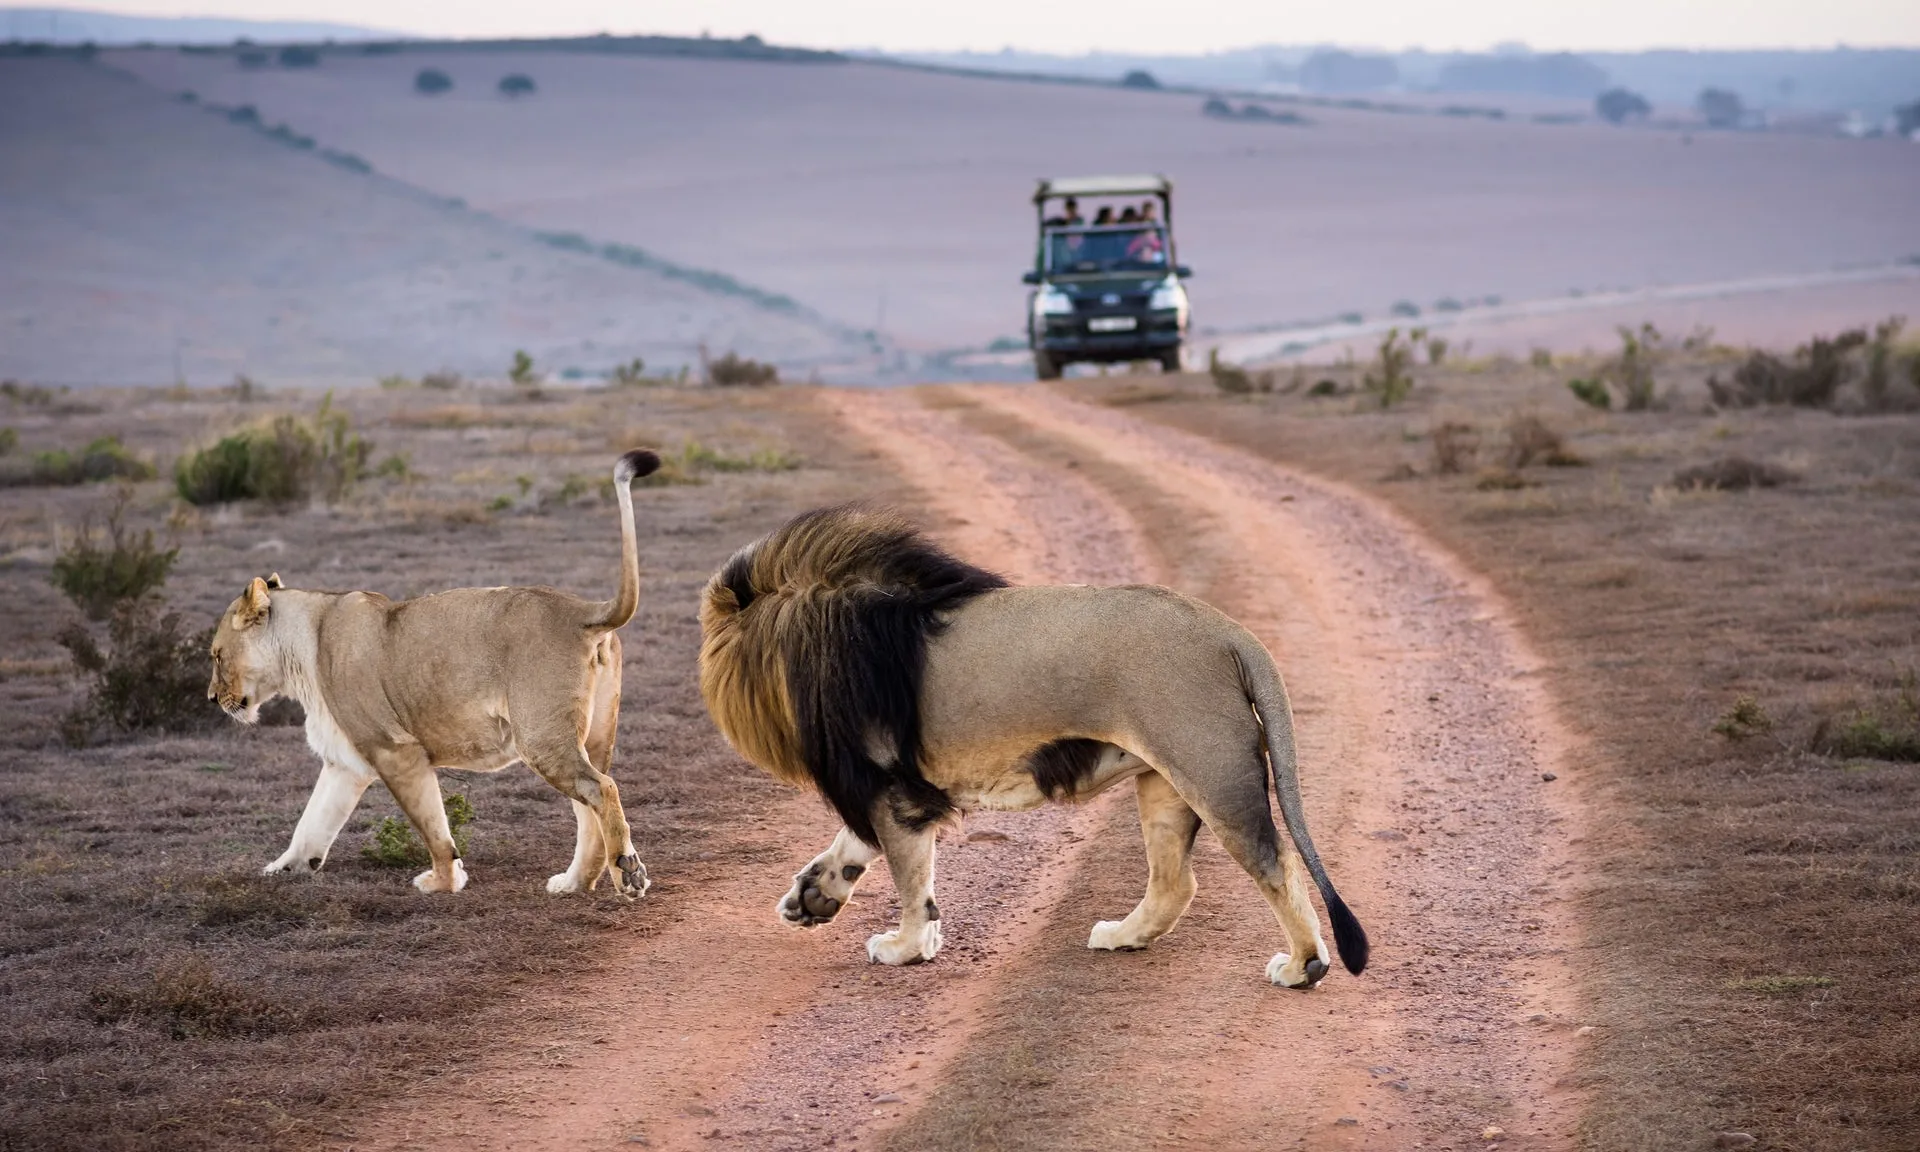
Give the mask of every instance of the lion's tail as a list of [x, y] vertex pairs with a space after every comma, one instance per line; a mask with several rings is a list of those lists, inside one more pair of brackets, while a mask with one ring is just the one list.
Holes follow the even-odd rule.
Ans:
[[624, 626], [635, 614], [639, 603], [640, 583], [638, 550], [630, 484], [633, 479], [653, 473], [661, 463], [659, 456], [650, 450], [636, 449], [624, 454], [616, 464], [613, 477], [621, 518], [622, 558], [619, 588], [613, 599], [603, 602], [600, 612], [585, 625], [592, 630], [612, 630]]
[[1290, 706], [1284, 683], [1270, 653], [1249, 635], [1237, 653], [1249, 697], [1264, 730], [1276, 795], [1286, 829], [1313, 879], [1327, 909], [1341, 961], [1352, 974], [1361, 974], [1369, 960], [1369, 943], [1362, 926], [1338, 894], [1326, 872], [1309, 835], [1298, 781], [1296, 748]]

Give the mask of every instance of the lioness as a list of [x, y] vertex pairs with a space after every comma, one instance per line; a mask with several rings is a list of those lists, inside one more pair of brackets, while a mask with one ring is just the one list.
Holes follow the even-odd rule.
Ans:
[[495, 771], [522, 760], [572, 802], [578, 828], [572, 865], [547, 883], [550, 894], [589, 891], [612, 868], [620, 894], [637, 899], [649, 885], [609, 772], [620, 699], [623, 648], [616, 630], [632, 619], [639, 601], [639, 571], [630, 482], [660, 466], [655, 453], [636, 449], [622, 456], [613, 471], [621, 524], [622, 563], [618, 593], [609, 601], [588, 601], [548, 587], [466, 588], [398, 602], [364, 590], [340, 593], [288, 590], [274, 577], [254, 579], [223, 615], [211, 643], [213, 672], [207, 695], [241, 723], [255, 723], [262, 704], [284, 693], [303, 705], [307, 741], [324, 766], [287, 850], [263, 871], [316, 872], [370, 782], [382, 779], [425, 843], [433, 866], [413, 879], [424, 892], [458, 892], [468, 880], [452, 841], [435, 768]]
[[[949, 556], [892, 511], [855, 505], [807, 513], [737, 553], [707, 584], [701, 606], [701, 688], [717, 727], [743, 756], [783, 780], [822, 791], [846, 826], [797, 877], [776, 911], [788, 923], [808, 928], [831, 920], [848, 901], [871, 860], [884, 853], [901, 901], [901, 925], [867, 941], [870, 960], [897, 965], [932, 959], [942, 944], [934, 888], [935, 824], [955, 811], [1032, 808], [1048, 800], [1081, 800], [1133, 777], [1149, 863], [1147, 894], [1126, 919], [1095, 924], [1090, 949], [1140, 949], [1173, 928], [1197, 889], [1189, 854], [1202, 821], [1255, 880], [1285, 931], [1289, 947], [1265, 965], [1272, 983], [1306, 989], [1324, 978], [1330, 963], [1300, 872], [1300, 857], [1325, 901], [1342, 961], [1357, 975], [1368, 961], [1367, 936], [1332, 886], [1311, 842], [1298, 787], [1291, 708], [1270, 653], [1244, 628], [1205, 604], [1160, 587], [1018, 586]], [[1268, 807], [1268, 772], [1297, 855], [1283, 851]]]

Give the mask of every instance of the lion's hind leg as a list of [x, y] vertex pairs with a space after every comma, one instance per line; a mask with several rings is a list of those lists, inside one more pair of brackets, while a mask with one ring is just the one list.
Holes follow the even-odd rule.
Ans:
[[1167, 779], [1155, 770], [1136, 776], [1136, 795], [1149, 869], [1147, 891], [1138, 905], [1123, 921], [1103, 921], [1096, 923], [1088, 939], [1088, 948], [1099, 950], [1138, 950], [1170, 931], [1189, 906], [1197, 888], [1191, 861], [1191, 850], [1202, 821], [1196, 812], [1182, 799]]
[[826, 851], [815, 857], [794, 879], [793, 885], [777, 904], [776, 911], [782, 921], [795, 927], [811, 928], [831, 921], [851, 899], [860, 880], [879, 853], [843, 826]]
[[1168, 757], [1173, 782], [1236, 862], [1254, 879], [1287, 937], [1288, 950], [1274, 955], [1265, 968], [1270, 982], [1302, 990], [1318, 983], [1328, 970], [1331, 952], [1321, 938], [1319, 922], [1304, 885], [1305, 869], [1292, 848], [1282, 844], [1269, 807], [1265, 765], [1257, 730], [1250, 732], [1245, 754], [1223, 754], [1207, 759]]

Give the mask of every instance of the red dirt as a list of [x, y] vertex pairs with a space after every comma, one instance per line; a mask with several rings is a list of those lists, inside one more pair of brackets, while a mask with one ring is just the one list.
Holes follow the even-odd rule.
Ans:
[[602, 959], [607, 973], [552, 988], [471, 1078], [433, 1083], [360, 1125], [354, 1147], [696, 1147], [715, 1137], [743, 1148], [1183, 1145], [1336, 1148], [1477, 1148], [1488, 1125], [1504, 1129], [1504, 1148], [1568, 1148], [1578, 1100], [1562, 1083], [1574, 1049], [1567, 890], [1577, 814], [1561, 728], [1531, 675], [1535, 663], [1487, 586], [1371, 498], [1199, 438], [1031, 389], [953, 388], [907, 393], [823, 392], [823, 402], [915, 491], [896, 496], [966, 555], [1023, 580], [1161, 581], [1211, 600], [1242, 620], [1276, 652], [1294, 695], [1309, 816], [1330, 871], [1374, 938], [1374, 965], [1359, 979], [1338, 971], [1310, 995], [1272, 988], [1261, 971], [1282, 937], [1252, 885], [1206, 835], [1195, 853], [1201, 892], [1177, 931], [1142, 954], [1108, 955], [1083, 948], [1093, 919], [1125, 913], [1144, 880], [1132, 803], [1121, 788], [1084, 807], [982, 817], [941, 843], [946, 947], [934, 964], [903, 970], [867, 965], [862, 942], [893, 917], [887, 884], [876, 877], [836, 924], [806, 934], [776, 926], [772, 902], [834, 830], [815, 800], [799, 796], [746, 835], [760, 864], [712, 876], [672, 924]]

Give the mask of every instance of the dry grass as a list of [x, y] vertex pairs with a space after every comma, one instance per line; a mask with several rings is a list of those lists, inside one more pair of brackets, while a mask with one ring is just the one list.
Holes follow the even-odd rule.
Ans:
[[[257, 875], [286, 844], [317, 769], [297, 726], [237, 727], [204, 702], [205, 657], [193, 658], [194, 698], [215, 727], [177, 736], [126, 735], [80, 753], [63, 744], [58, 720], [84, 693], [55, 634], [77, 615], [48, 580], [55, 547], [102, 499], [87, 488], [0, 492], [0, 828], [0, 1082], [0, 1147], [38, 1150], [304, 1148], [333, 1142], [381, 1095], [469, 1066], [536, 981], [600, 978], [598, 950], [670, 924], [706, 872], [738, 864], [733, 828], [759, 811], [776, 787], [727, 752], [704, 714], [694, 681], [696, 591], [732, 548], [802, 508], [857, 494], [849, 473], [783, 464], [783, 472], [706, 472], [704, 484], [635, 491], [645, 588], [639, 616], [623, 633], [628, 661], [615, 773], [656, 888], [643, 902], [547, 896], [543, 880], [569, 858], [574, 824], [565, 801], [523, 768], [446, 780], [472, 800], [469, 890], [457, 899], [421, 897], [401, 872], [362, 858], [396, 805], [375, 786], [313, 880]], [[551, 390], [543, 403], [510, 405], [538, 424], [495, 419], [508, 405], [487, 389], [467, 394], [490, 422], [458, 425], [420, 417], [447, 407], [444, 392], [366, 389], [335, 402], [411, 462], [411, 477], [370, 477], [331, 508], [233, 506], [172, 517], [180, 553], [166, 587], [189, 632], [209, 623], [249, 577], [277, 569], [293, 587], [366, 587], [401, 597], [459, 585], [547, 583], [602, 596], [616, 581], [618, 534], [612, 506], [585, 497], [523, 516], [469, 515], [504, 477], [532, 473], [544, 485], [611, 472], [607, 428], [650, 428], [660, 444], [725, 444], [729, 459], [804, 441], [826, 462], [848, 458], [803, 390], [765, 390], [720, 406], [682, 389]], [[213, 424], [260, 415], [230, 398], [132, 391], [98, 394], [98, 411], [58, 417], [58, 438], [74, 444], [117, 432], [142, 455], [169, 459]], [[176, 507], [168, 481], [138, 484], [124, 515], [129, 531], [158, 528]], [[568, 428], [572, 452], [538, 437]], [[285, 409], [311, 412], [315, 397], [290, 396]]]
[[[1711, 413], [1704, 383], [1712, 357], [1664, 349], [1657, 379], [1669, 409], [1607, 415], [1582, 405], [1559, 380], [1519, 369], [1430, 368], [1449, 421], [1490, 425], [1519, 404], [1532, 405], [1593, 468], [1531, 471], [1528, 491], [1481, 491], [1472, 472], [1389, 484], [1379, 478], [1407, 460], [1406, 419], [1442, 420], [1424, 389], [1391, 416], [1355, 412], [1333, 418], [1290, 396], [1218, 399], [1202, 388], [1133, 411], [1349, 481], [1395, 504], [1497, 583], [1522, 614], [1567, 716], [1589, 743], [1571, 770], [1598, 815], [1584, 852], [1584, 1015], [1596, 1025], [1581, 1076], [1592, 1090], [1581, 1145], [1594, 1149], [1698, 1149], [1723, 1130], [1754, 1132], [1763, 1147], [1829, 1152], [1920, 1148], [1920, 774], [1906, 758], [1920, 751], [1920, 714], [1907, 704], [1920, 654], [1920, 618], [1911, 601], [1920, 580], [1920, 417], [1794, 411]], [[1795, 484], [1733, 491], [1674, 487], [1675, 473], [1696, 465], [1706, 442], [1720, 455], [1794, 463]], [[1075, 382], [1073, 389], [1096, 395], [1105, 383]]]

